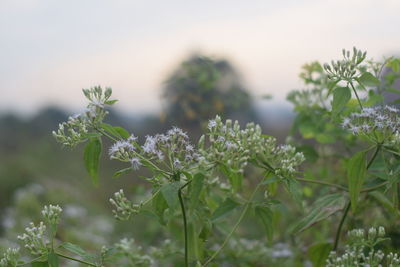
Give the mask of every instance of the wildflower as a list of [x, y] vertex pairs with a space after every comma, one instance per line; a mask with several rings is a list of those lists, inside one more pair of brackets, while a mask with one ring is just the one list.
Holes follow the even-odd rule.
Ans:
[[134, 170], [138, 170], [141, 165], [142, 165], [139, 158], [135, 157], [134, 156], [131, 160], [132, 167]]
[[3, 253], [3, 258], [0, 259], [0, 267], [13, 267], [18, 266], [19, 252], [19, 248], [8, 248], [4, 254]]
[[47, 206], [44, 206], [44, 208], [41, 212], [45, 219], [47, 223], [48, 223], [51, 225], [58, 225], [60, 220], [60, 215], [62, 211], [62, 210], [58, 205], [54, 206], [55, 205], [51, 205]]
[[387, 105], [384, 106], [380, 106], [365, 108], [359, 113], [353, 113], [348, 117], [344, 119], [341, 125], [343, 128], [347, 129], [354, 135], [364, 135], [369, 137], [375, 141], [376, 136], [376, 132], [379, 131], [385, 140], [390, 140], [400, 128], [400, 119], [398, 115], [398, 109]]
[[126, 198], [122, 189], [121, 190], [115, 193], [114, 196], [115, 199], [111, 198], [109, 200], [111, 204], [115, 207], [115, 210], [111, 211], [113, 212], [114, 216], [117, 220], [127, 220], [133, 215], [138, 213], [140, 208], [140, 206], [134, 204]]
[[34, 255], [42, 255], [46, 253], [47, 251], [47, 246], [46, 244], [48, 243], [45, 236], [46, 227], [43, 222], [40, 222], [38, 226], [35, 226], [35, 224], [31, 222], [29, 227], [25, 228], [25, 232], [24, 234], [17, 237], [20, 240], [25, 243], [25, 247]]
[[210, 130], [216, 127], [217, 126], [217, 122], [214, 120], [210, 120], [208, 124], [208, 129], [210, 129]]

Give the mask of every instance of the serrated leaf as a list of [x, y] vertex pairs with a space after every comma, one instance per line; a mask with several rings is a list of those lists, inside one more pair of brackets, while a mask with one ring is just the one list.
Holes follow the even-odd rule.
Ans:
[[98, 184], [98, 176], [99, 164], [101, 152], [102, 147], [100, 138], [92, 138], [87, 144], [84, 150], [84, 161], [87, 172], [88, 172], [92, 179], [93, 184], [96, 185]]
[[230, 198], [228, 198], [223, 202], [218, 207], [213, 213], [210, 219], [212, 220], [210, 221], [215, 221], [224, 217], [227, 215], [232, 211], [239, 206], [239, 203]]
[[127, 168], [123, 169], [122, 169], [118, 171], [113, 174], [113, 178], [116, 178], [124, 174], [126, 174], [130, 172], [131, 170], [132, 172], [132, 167]]
[[347, 87], [336, 87], [333, 93], [332, 109], [332, 113], [335, 115], [339, 114], [347, 104], [351, 98], [351, 90]]
[[301, 205], [302, 195], [302, 189], [298, 181], [293, 179], [287, 179], [285, 180], [286, 188], [287, 190], [294, 200], [300, 205]]
[[181, 185], [181, 183], [179, 182], [174, 182], [163, 185], [161, 188], [161, 192], [167, 204], [171, 211], [175, 210], [175, 209], [178, 205], [179, 201], [178, 196], [178, 192]]
[[129, 133], [124, 129], [120, 127], [109, 125], [111, 124], [104, 123], [102, 123], [101, 122], [100, 127], [113, 136], [119, 139], [125, 139], [129, 137]]
[[57, 256], [54, 252], [50, 252], [48, 255], [48, 262], [50, 267], [59, 267], [59, 261], [58, 254]]
[[333, 247], [331, 243], [318, 243], [313, 245], [309, 247], [308, 251], [308, 255], [313, 265], [313, 267], [322, 267], [326, 265], [326, 261], [329, 255], [329, 254]]
[[343, 209], [345, 205], [346, 201], [345, 197], [342, 194], [338, 193], [336, 194], [330, 194], [322, 197], [315, 201], [310, 209], [310, 213], [304, 217], [293, 227], [292, 232], [297, 233], [301, 232], [305, 230], [314, 224], [318, 222], [327, 218], [338, 211]]
[[267, 236], [269, 241], [271, 242], [273, 237], [273, 214], [272, 210], [268, 207], [264, 206], [256, 206], [255, 211], [255, 213], [261, 221], [264, 227]]
[[356, 210], [359, 194], [362, 187], [364, 183], [366, 172], [366, 152], [357, 152], [349, 161], [347, 167], [347, 175], [349, 194], [350, 195], [351, 205], [353, 212]]
[[63, 248], [72, 253], [79, 256], [84, 259], [93, 263], [96, 258], [96, 255], [92, 254], [87, 252], [79, 246], [78, 245], [67, 242], [63, 243], [58, 247]]
[[360, 83], [366, 86], [376, 86], [380, 84], [380, 82], [378, 78], [377, 78], [369, 72], [365, 72], [356, 80]]

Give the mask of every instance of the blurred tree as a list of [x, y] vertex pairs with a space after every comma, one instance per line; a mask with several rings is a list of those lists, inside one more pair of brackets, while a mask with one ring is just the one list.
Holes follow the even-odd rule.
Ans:
[[163, 94], [165, 102], [165, 112], [163, 115], [163, 119], [171, 123], [184, 127], [196, 127], [201, 125], [201, 123], [219, 114], [225, 117], [234, 118], [239, 120], [253, 118], [255, 113], [252, 107], [252, 103], [250, 95], [244, 90], [239, 77], [236, 71], [228, 61], [223, 59], [215, 59], [196, 54], [194, 54], [184, 61], [179, 66], [166, 81]]

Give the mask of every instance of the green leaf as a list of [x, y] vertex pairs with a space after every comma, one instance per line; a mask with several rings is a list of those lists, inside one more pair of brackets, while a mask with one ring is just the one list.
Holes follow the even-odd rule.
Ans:
[[324, 242], [326, 243], [318, 243], [313, 245], [309, 247], [308, 252], [309, 257], [313, 265], [313, 267], [321, 267], [325, 266], [326, 262], [327, 259], [332, 249], [333, 248], [331, 243], [330, 243]]
[[132, 172], [132, 167], [127, 168], [123, 169], [122, 169], [118, 171], [113, 174], [113, 178], [116, 178], [124, 174], [126, 174], [130, 172], [131, 170]]
[[84, 150], [84, 161], [86, 169], [91, 177], [94, 185], [98, 185], [98, 174], [99, 164], [102, 146], [100, 138], [93, 138], [88, 142]]
[[129, 136], [130, 138], [130, 133], [126, 130], [124, 128], [117, 126], [115, 126], [113, 127], [116, 132], [118, 132], [118, 133], [122, 138], [127, 139]]
[[378, 86], [380, 84], [380, 80], [373, 75], [369, 72], [365, 72], [356, 80], [360, 83], [366, 86]]
[[230, 198], [228, 198], [223, 202], [218, 207], [213, 213], [210, 219], [212, 220], [210, 221], [215, 221], [224, 217], [227, 215], [237, 207], [239, 206], [239, 203], [238, 203]]
[[[124, 132], [123, 133], [122, 130], [126, 132], [127, 131], [120, 127], [115, 127], [109, 124], [105, 123], [101, 123], [100, 126], [101, 128], [113, 136], [119, 139], [125, 138], [129, 137], [129, 132], [127, 136], [128, 137], [123, 137], [126, 136]], [[124, 135], [121, 135], [121, 131], [123, 134]]]
[[87, 252], [79, 246], [68, 242], [64, 242], [66, 243], [63, 243], [58, 247], [63, 248], [72, 253], [79, 256], [84, 259], [92, 263], [94, 263], [96, 258], [96, 255]]
[[181, 185], [181, 183], [177, 181], [175, 182], [169, 183], [162, 186], [161, 189], [162, 194], [167, 204], [171, 211], [175, 210], [175, 209], [178, 205], [179, 201], [178, 196], [178, 192]]
[[43, 262], [35, 261], [37, 262], [32, 262], [31, 265], [33, 267], [49, 267], [49, 265], [48, 261]]
[[57, 256], [54, 252], [50, 252], [48, 255], [48, 262], [50, 267], [59, 267], [59, 263], [58, 254]]
[[345, 205], [346, 200], [344, 196], [339, 193], [334, 194], [330, 194], [322, 197], [315, 201], [310, 209], [310, 213], [304, 217], [293, 227], [292, 232], [294, 233], [298, 233], [303, 231], [311, 226], [316, 223], [327, 218], [338, 211], [343, 209]]
[[285, 180], [286, 188], [289, 193], [298, 204], [301, 205], [302, 195], [302, 189], [298, 181], [293, 179], [287, 179]]
[[347, 168], [347, 173], [348, 185], [351, 203], [351, 205], [353, 212], [356, 210], [359, 194], [364, 182], [366, 174], [366, 152], [358, 152], [349, 160]]
[[198, 205], [201, 191], [202, 191], [205, 176], [201, 173], [196, 173], [198, 174], [195, 174], [192, 180], [192, 182], [190, 186], [190, 203], [193, 208], [194, 208]]
[[378, 191], [372, 191], [374, 192], [369, 192], [368, 195], [371, 196], [386, 209], [389, 213], [394, 214], [399, 218], [400, 218], [400, 212], [386, 196], [382, 193]]
[[338, 115], [343, 109], [347, 104], [351, 98], [351, 90], [347, 87], [336, 87], [333, 93], [332, 110], [333, 115]]
[[[168, 207], [166, 200], [164, 198], [162, 193], [153, 193], [152, 206], [153, 209], [155, 214], [157, 215], [161, 224], [165, 225], [166, 223], [164, 216], [164, 213], [165, 211]], [[155, 196], [153, 195], [156, 194]]]
[[255, 214], [259, 217], [264, 227], [269, 241], [272, 242], [273, 234], [273, 213], [269, 207], [265, 206], [256, 206], [255, 210]]
[[104, 104], [111, 105], [112, 105], [118, 101], [119, 100], [109, 100], [104, 102], [106, 103]]

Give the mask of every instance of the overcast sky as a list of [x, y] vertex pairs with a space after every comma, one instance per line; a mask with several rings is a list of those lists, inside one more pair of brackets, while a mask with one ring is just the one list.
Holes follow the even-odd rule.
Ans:
[[179, 62], [192, 52], [199, 51], [212, 56], [224, 57], [232, 61], [241, 74], [246, 86], [255, 97], [269, 93], [275, 96], [275, 101], [283, 102], [287, 92], [301, 86], [298, 74], [302, 64], [315, 60], [323, 62], [341, 57], [341, 48], [357, 47], [368, 51], [368, 55], [377, 59], [400, 52], [400, 0], [348, 0], [260, 1], [210, 0], [195, 1], [187, 0], [148, 0], [144, 1], [126, 0], [0, 0], [0, 111], [35, 112], [38, 108], [51, 104], [59, 105], [65, 108], [77, 110], [83, 109], [85, 103], [80, 90], [94, 85], [111, 86], [117, 99], [121, 99], [117, 106], [124, 111], [141, 113], [160, 110], [160, 97], [162, 84], [166, 77]]

